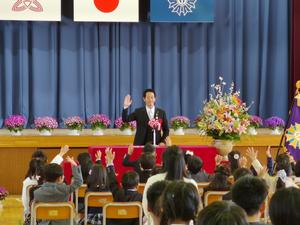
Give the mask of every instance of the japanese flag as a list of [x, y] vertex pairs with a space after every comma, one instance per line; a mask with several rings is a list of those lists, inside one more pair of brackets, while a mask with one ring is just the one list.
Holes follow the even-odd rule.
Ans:
[[36, 21], [61, 21], [61, 0], [0, 0], [0, 20], [15, 20]]
[[139, 0], [74, 0], [74, 21], [97, 21], [118, 22], [139, 22]]

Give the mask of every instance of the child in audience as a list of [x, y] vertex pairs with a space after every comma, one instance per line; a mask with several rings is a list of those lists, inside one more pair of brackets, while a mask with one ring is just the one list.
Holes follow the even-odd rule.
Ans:
[[247, 219], [245, 211], [234, 203], [229, 201], [217, 201], [212, 203], [206, 207], [200, 212], [197, 220], [196, 225], [249, 225], [247, 221]]
[[161, 204], [161, 197], [163, 193], [167, 186], [170, 182], [165, 180], [163, 180], [155, 183], [150, 186], [147, 192], [148, 208], [149, 213], [154, 225], [158, 225], [160, 224], [162, 211]]
[[206, 182], [210, 181], [211, 177], [209, 174], [208, 174], [202, 169], [203, 165], [203, 161], [199, 157], [192, 155], [187, 161], [187, 167], [190, 173], [192, 179], [193, 179], [197, 182]]
[[197, 188], [193, 184], [182, 181], [172, 181], [166, 188], [163, 193], [161, 200], [161, 218], [160, 225], [183, 224], [194, 224], [194, 220], [195, 220], [198, 213], [199, 212], [200, 200]]
[[231, 184], [228, 180], [228, 179], [230, 175], [230, 170], [227, 166], [221, 165], [220, 165], [215, 168], [214, 178], [213, 176], [213, 178], [209, 185], [205, 188], [204, 187], [204, 192], [209, 191], [229, 191], [231, 186]]
[[[114, 201], [117, 202], [131, 202], [133, 201], [142, 202], [142, 194], [138, 193], [137, 191], [137, 187], [139, 183], [139, 178], [138, 174], [134, 171], [130, 171], [123, 174], [122, 179], [122, 188], [119, 187], [116, 179], [113, 161], [115, 157], [115, 153], [114, 151], [113, 153], [111, 148], [107, 148], [105, 152], [106, 154], [105, 159], [106, 157], [106, 162], [108, 178], [109, 182], [109, 187], [112, 193]], [[131, 219], [127, 220], [121, 220], [113, 221], [115, 220], [110, 220], [110, 224], [127, 225], [138, 224], [139, 221], [136, 219]]]
[[[67, 202], [69, 199], [71, 193], [81, 186], [83, 182], [81, 172], [80, 166], [77, 166], [76, 162], [71, 158], [67, 156], [67, 160], [72, 166], [72, 170], [73, 180], [71, 185], [67, 185], [62, 181], [64, 181], [63, 170], [61, 166], [57, 164], [52, 163], [45, 166], [44, 172], [45, 176], [45, 183], [38, 189], [34, 191], [34, 202]], [[66, 220], [62, 220], [58, 221], [51, 221], [51, 225], [68, 225], [70, 221]], [[49, 224], [49, 221], [43, 221], [39, 224]]]
[[123, 166], [128, 166], [133, 167], [135, 171], [139, 174], [141, 184], [142, 183], [146, 183], [149, 177], [151, 176], [153, 168], [155, 167], [156, 161], [155, 147], [151, 144], [146, 144], [143, 149], [143, 151], [138, 160], [136, 160], [130, 161], [130, 157], [132, 154], [134, 150], [133, 145], [128, 146], [128, 152], [125, 156], [123, 162]]
[[[42, 151], [38, 150], [39, 151], [34, 152], [32, 156], [32, 159], [29, 164], [29, 168], [25, 177], [25, 180], [23, 181], [22, 194], [22, 201], [24, 209], [24, 217], [26, 218], [27, 216], [30, 212], [29, 202], [30, 202], [27, 195], [26, 196], [26, 191], [28, 186], [37, 185], [41, 185], [43, 181], [44, 170], [44, 166], [47, 161], [47, 157]], [[69, 150], [69, 146], [65, 145], [60, 149], [60, 153], [59, 154], [55, 156], [51, 163], [55, 163], [59, 164], [63, 161], [63, 157]]]
[[88, 178], [91, 169], [93, 165], [92, 159], [89, 153], [85, 152], [84, 153], [80, 153], [77, 157], [77, 161], [78, 161], [81, 167], [82, 175], [84, 184], [86, 184], [87, 176]]
[[254, 225], [267, 225], [261, 222], [260, 224], [261, 213], [260, 213], [267, 196], [268, 196], [268, 188], [265, 181], [261, 178], [250, 176], [244, 176], [236, 182], [233, 186], [231, 191], [232, 195], [232, 200], [238, 205], [245, 210], [249, 224]]
[[[87, 188], [87, 192], [105, 192], [109, 191], [109, 186], [107, 173], [106, 168], [102, 165], [101, 160], [101, 151], [96, 152], [96, 164], [93, 165], [90, 171], [90, 173], [86, 180]], [[88, 210], [87, 222], [88, 224], [97, 225], [101, 225], [102, 223], [103, 217], [102, 212], [102, 208], [96, 207], [89, 207]], [[84, 224], [84, 220], [80, 220], [79, 224]], [[84, 205], [83, 203], [83, 207], [84, 209]]]
[[298, 225], [300, 220], [299, 205], [300, 207], [300, 191], [298, 188], [290, 187], [288, 188], [283, 188], [279, 190], [278, 189], [272, 197], [270, 203], [269, 213], [271, 221], [273, 225]]

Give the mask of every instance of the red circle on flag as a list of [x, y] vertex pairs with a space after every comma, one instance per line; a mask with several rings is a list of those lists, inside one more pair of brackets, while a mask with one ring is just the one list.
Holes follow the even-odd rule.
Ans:
[[109, 13], [113, 11], [118, 7], [119, 1], [120, 0], [94, 0], [94, 5], [95, 3], [96, 8], [102, 12], [107, 13]]

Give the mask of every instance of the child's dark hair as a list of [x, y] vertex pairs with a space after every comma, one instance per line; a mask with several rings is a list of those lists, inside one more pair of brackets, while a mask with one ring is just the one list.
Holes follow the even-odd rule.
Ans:
[[238, 168], [238, 170], [237, 168], [233, 174], [234, 180], [235, 182], [242, 177], [246, 176], [247, 175], [253, 176], [251, 175], [253, 175], [251, 171], [249, 169], [245, 168]]
[[192, 156], [188, 161], [187, 165], [188, 169], [189, 170], [191, 174], [196, 174], [200, 172], [202, 168], [203, 164], [203, 162], [200, 158], [196, 156]]
[[163, 171], [167, 173], [166, 178], [166, 180], [183, 180], [184, 177], [187, 177], [186, 165], [184, 159], [183, 151], [177, 146], [173, 145], [174, 146], [167, 147], [163, 154]]
[[122, 186], [124, 190], [131, 189], [132, 189], [136, 188], [139, 182], [139, 177], [138, 173], [137, 173], [134, 171], [130, 171], [125, 173], [124, 173], [122, 177]]
[[48, 182], [56, 182], [56, 181], [59, 177], [63, 175], [63, 170], [61, 166], [55, 163], [51, 163], [47, 165], [46, 165], [44, 169], [45, 173], [45, 180]]
[[149, 211], [153, 212], [154, 215], [159, 216], [161, 215], [161, 208], [160, 203], [161, 201], [159, 200], [167, 186], [170, 182], [165, 180], [163, 180], [161, 181], [155, 182], [155, 183], [151, 185], [147, 191], [147, 195], [148, 207]]
[[231, 151], [228, 155], [228, 159], [230, 163], [230, 169], [232, 174], [234, 173], [236, 169], [240, 168], [239, 160], [240, 158], [240, 152], [238, 151], [235, 150]]
[[148, 152], [153, 154], [154, 152], [155, 154], [155, 147], [151, 144], [153, 143], [146, 143], [144, 146], [143, 151], [142, 149], [143, 153], [144, 153]]
[[105, 167], [99, 164], [95, 164], [92, 168], [91, 170], [91, 174], [88, 176], [87, 181], [87, 186], [90, 192], [91, 191], [104, 191], [108, 190], [108, 179], [107, 172]]
[[[276, 159], [276, 172], [281, 171], [279, 170], [284, 170], [287, 176], [290, 176], [292, 172], [292, 170], [289, 156], [285, 153], [281, 153], [283, 154], [279, 154]], [[285, 184], [279, 177], [276, 184], [276, 189], [284, 188], [285, 186]]]
[[177, 220], [181, 220], [187, 222], [194, 220], [198, 212], [199, 206], [200, 201], [199, 194], [196, 188], [193, 184], [182, 181], [172, 181], [166, 188], [162, 196], [161, 203], [162, 211], [161, 216], [161, 220], [160, 224], [165, 225], [173, 223]]
[[84, 184], [85, 183], [87, 182], [87, 178], [89, 175], [89, 173], [93, 165], [93, 164], [90, 154], [86, 152], [82, 153], [80, 153], [77, 157], [77, 159], [81, 167], [82, 175]]
[[143, 170], [149, 170], [154, 168], [152, 167], [154, 167], [156, 163], [156, 159], [154, 155], [153, 154], [153, 153], [146, 152], [146, 153], [141, 154], [140, 158], [140, 162], [141, 168], [145, 169]]
[[212, 180], [206, 189], [207, 190], [222, 191], [226, 191], [230, 189], [230, 183], [228, 182], [228, 178], [230, 175], [230, 169], [226, 166], [220, 165], [216, 167], [214, 176]]
[[32, 159], [36, 159], [40, 160], [45, 163], [47, 162], [47, 156], [43, 151], [38, 149], [38, 150], [35, 151], [32, 155]]
[[29, 167], [27, 172], [25, 178], [29, 177], [30, 179], [34, 178], [38, 180], [38, 183], [42, 183], [44, 178], [44, 165], [45, 167], [44, 161], [43, 161], [39, 159], [32, 159], [29, 164]]

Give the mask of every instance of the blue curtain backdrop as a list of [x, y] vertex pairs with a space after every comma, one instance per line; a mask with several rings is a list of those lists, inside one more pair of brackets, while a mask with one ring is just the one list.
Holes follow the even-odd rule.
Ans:
[[254, 101], [250, 112], [265, 118], [274, 115], [286, 118], [288, 105], [289, 53], [289, 1], [277, 0], [218, 0], [216, 3], [215, 22], [207, 24], [198, 23], [194, 24], [130, 23], [75, 23], [65, 17], [60, 23], [48, 22], [26, 22], [0, 21], [0, 125], [4, 118], [12, 114], [24, 114], [29, 120], [30, 127], [35, 117], [49, 115], [62, 119], [72, 115], [79, 115], [85, 118], [95, 113], [105, 113], [113, 119], [120, 116], [124, 97], [128, 92], [133, 98], [132, 109], [143, 105], [142, 93], [145, 88], [152, 87], [157, 91], [157, 105], [165, 109], [169, 118], [176, 115], [186, 115], [193, 120], [202, 108], [203, 103], [211, 91], [210, 85], [218, 80], [218, 76], [223, 76], [227, 83], [234, 81], [244, 100], [249, 104]]

